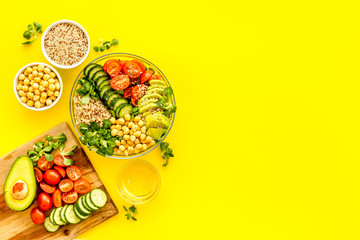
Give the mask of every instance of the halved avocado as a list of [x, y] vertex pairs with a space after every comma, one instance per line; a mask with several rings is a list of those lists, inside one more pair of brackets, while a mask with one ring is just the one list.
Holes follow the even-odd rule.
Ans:
[[160, 128], [149, 128], [146, 133], [147, 135], [151, 137], [155, 140], [159, 140], [166, 131], [166, 129]]
[[36, 190], [37, 186], [35, 178], [34, 170], [32, 161], [26, 156], [21, 156], [16, 159], [11, 168], [6, 179], [4, 186], [4, 198], [9, 208], [16, 211], [22, 211], [28, 208], [32, 204], [34, 199], [36, 195]]
[[169, 127], [170, 123], [170, 119], [162, 114], [155, 113], [153, 114], [147, 115], [145, 118], [146, 125], [147, 129], [152, 128], [163, 128], [167, 129]]

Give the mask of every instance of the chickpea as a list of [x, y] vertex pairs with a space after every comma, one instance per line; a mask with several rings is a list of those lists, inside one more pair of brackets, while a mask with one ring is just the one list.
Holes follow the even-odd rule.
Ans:
[[129, 122], [128, 125], [129, 128], [132, 128], [134, 124], [133, 122]]
[[33, 71], [37, 71], [38, 70], [38, 66], [34, 66], [32, 67]]
[[47, 92], [48, 96], [53, 96], [54, 94], [54, 92], [49, 90]]
[[60, 92], [59, 91], [55, 91], [54, 94], [54, 96], [58, 97], [60, 94]]
[[34, 93], [30, 92], [28, 92], [27, 95], [28, 98], [31, 99], [34, 97]]
[[32, 86], [35, 82], [36, 81], [32, 80], [30, 82], [30, 86]]
[[[35, 101], [40, 101], [41, 102], [40, 96], [38, 95], [34, 95], [33, 98], [34, 101], [37, 102]], [[44, 101], [45, 104], [46, 99], [43, 99]]]
[[152, 138], [149, 136], [146, 137], [146, 142], [151, 142]]
[[33, 74], [29, 74], [28, 79], [30, 80], [34, 80], [35, 76]]
[[130, 135], [133, 135], [134, 133], [133, 129], [132, 129], [129, 131]]
[[146, 144], [142, 144], [142, 150], [145, 150], [143, 151], [147, 150], [147, 145]]
[[17, 84], [16, 88], [18, 91], [22, 89], [22, 85], [21, 84]]
[[50, 99], [54, 101], [57, 99], [55, 96], [51, 96]]
[[121, 126], [122, 125], [115, 125], [115, 128], [120, 131], [122, 129]]
[[124, 153], [127, 157], [128, 155], [129, 154], [127, 150], [125, 150]]
[[132, 129], [135, 133], [139, 127], [137, 127], [139, 126], [135, 124], [132, 126]]
[[129, 146], [127, 150], [128, 150], [129, 153], [132, 153], [134, 149], [132, 146]]
[[39, 83], [41, 82], [41, 78], [39, 77], [35, 77], [34, 80], [34, 82]]
[[111, 124], [115, 125], [114, 124], [116, 123], [116, 119], [113, 117], [111, 117], [110, 120]]
[[60, 90], [60, 86], [61, 87], [59, 82], [56, 82], [55, 85], [56, 90]]
[[[33, 71], [32, 74], [35, 78], [36, 77], [38, 76], [38, 71]], [[34, 70], [34, 69], [33, 68], [33, 70]]]
[[141, 129], [142, 134], [143, 133], [146, 133], [146, 126], [143, 126]]
[[46, 81], [50, 79], [50, 75], [49, 74], [45, 74], [43, 77], [44, 81], [45, 79]]
[[50, 68], [46, 67], [45, 66], [44, 71], [47, 75], [48, 74], [51, 72]]
[[39, 72], [37, 77], [42, 78], [43, 78], [44, 74], [43, 72]]
[[137, 136], [137, 138], [141, 136], [141, 131], [136, 131], [134, 135], [136, 138]]
[[126, 142], [123, 138], [121, 141], [122, 146], [123, 145], [127, 144], [126, 143]]
[[35, 96], [36, 95], [40, 95], [40, 90], [36, 89], [34, 91]]
[[124, 135], [123, 138], [125, 140], [129, 140], [130, 139], [130, 135]]
[[45, 91], [45, 88], [44, 87], [40, 85], [39, 88], [40, 91], [43, 92]]
[[113, 125], [109, 128], [112, 130], [116, 128], [115, 127], [117, 126]]
[[32, 72], [32, 68], [31, 67], [27, 67], [26, 72], [26, 73], [30, 74]]
[[34, 105], [36, 109], [37, 108], [41, 108], [41, 103], [38, 101], [36, 101]]
[[138, 126], [142, 127], [145, 123], [143, 122], [145, 121], [140, 120], [139, 119]]
[[30, 86], [28, 91], [30, 92], [34, 92], [34, 88], [31, 86]]
[[46, 105], [48, 106], [52, 104], [52, 100], [48, 98], [46, 101]]
[[34, 89], [38, 89], [39, 88], [39, 84], [38, 83], [34, 83], [33, 86]]
[[139, 139], [138, 138], [134, 140], [136, 141], [134, 142], [135, 144], [136, 145], [141, 143]]
[[116, 145], [118, 146], [122, 145], [121, 144], [119, 140], [115, 140]]
[[[44, 80], [46, 81], [43, 81], [41, 85], [45, 88], [49, 86], [49, 85], [48, 81]], [[53, 91], [52, 89], [51, 91]], [[54, 90], [55, 90], [55, 89], [54, 88]]]
[[24, 91], [23, 90], [19, 90], [18, 93], [20, 97], [22, 97], [26, 95]]
[[34, 102], [31, 100], [30, 99], [27, 103], [28, 106], [33, 107], [34, 106]]
[[30, 85], [30, 80], [27, 78], [25, 78], [24, 81], [24, 85]]
[[19, 80], [22, 81], [25, 79], [25, 75], [24, 74], [20, 74], [19, 76]]
[[134, 147], [139, 150], [142, 149], [142, 144], [138, 144]]
[[139, 116], [135, 116], [134, 121], [137, 122], [141, 120], [141, 117]]
[[45, 103], [41, 103], [41, 102], [40, 100], [41, 106], [42, 107], [46, 106], [45, 105]]
[[135, 146], [134, 142], [133, 142], [130, 140], [128, 140], [127, 143], [129, 146]]
[[42, 92], [41, 94], [41, 98], [46, 99], [47, 97], [47, 93], [46, 92]]
[[130, 146], [126, 143], [124, 146], [126, 149]]
[[121, 125], [123, 125], [125, 122], [124, 118], [120, 118], [116, 120], [116, 124]]
[[54, 91], [55, 91], [56, 87], [55, 89], [55, 84], [49, 84], [49, 90]]
[[141, 141], [142, 140], [145, 140], [146, 136], [143, 132], [140, 136]]
[[132, 136], [131, 134], [130, 139], [133, 143], [134, 142], [136, 138], [133, 134]]
[[112, 131], [111, 129], [111, 134], [112, 136], [116, 136], [118, 132], [118, 130], [117, 129], [113, 129]]
[[124, 145], [120, 145], [119, 148], [119, 150], [124, 151], [125, 149]]
[[41, 64], [39, 65], [38, 66], [38, 70], [39, 72], [43, 72], [45, 67], [45, 66]]
[[20, 98], [20, 101], [24, 103], [26, 103], [28, 101], [27, 97], [24, 96]]
[[23, 87], [22, 85], [22, 90], [25, 92], [27, 92], [29, 87], [25, 85]]
[[56, 76], [54, 72], [50, 72], [50, 77], [54, 79]]
[[120, 137], [122, 137], [124, 135], [123, 131], [118, 131], [118, 134], [116, 134]]
[[[45, 104], [46, 103], [46, 99], [41, 98], [38, 96], [37, 95], [38, 99], [37, 97], [38, 101], [40, 101], [41, 104]], [[35, 95], [34, 98], [36, 97]]]
[[139, 153], [139, 149], [135, 148], [133, 152], [135, 154]]
[[129, 132], [129, 128], [125, 126], [123, 126], [122, 129], [124, 132], [124, 134], [128, 134]]
[[131, 118], [130, 114], [127, 114], [124, 116], [125, 120], [129, 121]]

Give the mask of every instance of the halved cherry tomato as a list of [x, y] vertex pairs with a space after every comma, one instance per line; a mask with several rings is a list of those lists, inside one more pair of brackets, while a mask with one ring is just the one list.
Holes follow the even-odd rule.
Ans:
[[39, 168], [35, 167], [34, 166], [34, 171], [36, 179], [36, 180], [38, 183], [42, 181], [43, 179], [43, 174]]
[[80, 169], [76, 166], [75, 165], [67, 167], [66, 171], [69, 178], [73, 181], [75, 181], [80, 178], [82, 174]]
[[54, 192], [56, 188], [55, 186], [52, 186], [48, 184], [43, 181], [41, 182], [40, 183], [40, 188], [45, 192], [50, 194]]
[[56, 208], [57, 206], [57, 208], [62, 206], [62, 194], [60, 190], [58, 189], [56, 189], [52, 195], [52, 198], [53, 204]]
[[121, 64], [118, 62], [112, 62], [107, 65], [106, 71], [110, 76], [112, 78], [120, 74], [121, 70]]
[[121, 62], [117, 59], [110, 59], [108, 60], [104, 63], [103, 68], [104, 72], [107, 72], [107, 66], [112, 62]]
[[135, 99], [133, 100], [139, 100], [143, 95], [144, 97], [147, 87], [145, 84], [140, 84], [135, 86], [134, 86], [131, 93], [132, 97], [133, 98]]
[[130, 76], [130, 78], [136, 78], [140, 76], [141, 74], [141, 69], [139, 65], [131, 61], [128, 61], [124, 63], [122, 67], [124, 73]]
[[48, 210], [52, 207], [53, 203], [52, 205], [52, 200], [49, 194], [42, 192], [38, 195], [38, 205], [40, 209], [44, 211]]
[[61, 178], [61, 176], [59, 172], [55, 170], [51, 169], [47, 170], [46, 170], [44, 174], [44, 178], [45, 182], [51, 185], [55, 185], [58, 184]]
[[32, 221], [36, 224], [42, 224], [45, 220], [45, 212], [40, 209], [39, 207], [36, 207], [31, 210], [30, 214]]
[[73, 183], [74, 182], [69, 179], [63, 179], [59, 184], [59, 188], [61, 192], [68, 192], [72, 190], [74, 185]]
[[49, 161], [44, 157], [46, 156], [43, 156], [39, 158], [38, 163], [37, 163], [39, 168], [43, 171], [47, 171], [46, 170], [51, 168], [53, 166], [54, 162], [55, 161]]
[[150, 80], [160, 80], [163, 78], [158, 74], [153, 74], [150, 78]]
[[133, 87], [129, 87], [125, 89], [123, 97], [124, 98], [126, 99], [131, 97], [131, 91]]
[[147, 70], [141, 75], [140, 79], [140, 83], [143, 83], [149, 80], [152, 75], [153, 75], [154, 71], [152, 70]]
[[64, 160], [62, 156], [60, 155], [58, 155], [54, 157], [53, 162], [57, 165], [61, 167], [66, 167], [65, 163], [64, 165]]
[[77, 201], [78, 197], [78, 193], [76, 191], [72, 190], [72, 191], [65, 193], [63, 193], [62, 199], [65, 203], [70, 204], [71, 204]]
[[118, 75], [113, 78], [112, 78], [110, 82], [111, 86], [114, 90], [122, 90], [127, 88], [130, 84], [130, 79], [128, 75]]
[[132, 62], [138, 64], [138, 65], [140, 68], [142, 73], [145, 72], [146, 68], [145, 64], [141, 61], [137, 59], [133, 59]]
[[138, 104], [138, 100], [134, 99], [136, 98], [131, 97], [131, 102], [133, 106], [137, 106]]
[[75, 181], [74, 186], [74, 190], [79, 193], [82, 194], [83, 194], [87, 193], [91, 191], [91, 186], [89, 182], [87, 180], [83, 179], [77, 179], [79, 180]]
[[53, 168], [59, 172], [62, 178], [65, 178], [66, 174], [66, 173], [65, 169], [59, 166], [54, 166]]

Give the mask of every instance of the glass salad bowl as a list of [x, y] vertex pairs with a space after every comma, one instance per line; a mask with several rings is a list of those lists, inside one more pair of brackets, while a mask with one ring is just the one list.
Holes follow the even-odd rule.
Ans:
[[[171, 86], [168, 80], [161, 70], [149, 61], [139, 56], [127, 53], [112, 53], [101, 56], [95, 59], [89, 63], [96, 63], [102, 65], [108, 60], [111, 59], [129, 60], [136, 59], [141, 60], [148, 68], [152, 68], [157, 74], [161, 75], [167, 87], [171, 87]], [[135, 154], [130, 154], [127, 156], [122, 155], [118, 155], [115, 153], [112, 155], [105, 155], [108, 157], [118, 159], [127, 159], [136, 158], [144, 155], [150, 152], [159, 146], [169, 133], [173, 125], [175, 118], [175, 112], [170, 117], [170, 124], [167, 130], [160, 140], [146, 150]], [[82, 70], [78, 75], [72, 87], [69, 104], [70, 106], [70, 112], [72, 123], [76, 132], [79, 137], [83, 136], [79, 128], [76, 124], [74, 112], [74, 98], [77, 93], [76, 91], [80, 86], [78, 80], [84, 78], [83, 69]], [[175, 102], [175, 97], [173, 93], [169, 101], [172, 105], [176, 105]], [[96, 151], [97, 149], [96, 147], [88, 145], [89, 148]]]

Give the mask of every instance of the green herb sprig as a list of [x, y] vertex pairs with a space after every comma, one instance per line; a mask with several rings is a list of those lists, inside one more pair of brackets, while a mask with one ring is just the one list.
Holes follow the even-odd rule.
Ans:
[[157, 107], [162, 109], [165, 110], [163, 114], [164, 116], [169, 117], [170, 117], [171, 114], [176, 112], [177, 108], [176, 105], [171, 105], [171, 104], [167, 102], [173, 94], [172, 88], [170, 87], [168, 87], [164, 89], [162, 94], [164, 97], [164, 99], [159, 99], [156, 103]]
[[106, 49], [110, 49], [111, 46], [117, 46], [119, 44], [119, 40], [117, 39], [112, 39], [110, 43], [110, 41], [105, 41], [103, 43], [100, 39], [99, 43], [100, 41], [100, 46], [94, 46], [93, 49], [97, 52], [102, 52], [106, 50]]
[[128, 210], [124, 204], [123, 206], [124, 210], [128, 213], [124, 215], [127, 217], [127, 220], [133, 219], [131, 220], [137, 221], [137, 218], [134, 217], [135, 212], [137, 215], [138, 211], [137, 209], [133, 204]]
[[163, 167], [166, 167], [168, 165], [170, 157], [174, 157], [173, 151], [170, 147], [169, 149], [169, 143], [165, 142], [163, 142], [160, 144], [161, 154], [162, 158], [166, 161], [163, 165]]
[[[36, 38], [39, 33], [42, 33], [42, 25], [36, 22], [33, 22], [33, 24], [29, 24], [28, 26], [28, 30], [27, 30], [23, 33], [23, 37], [30, 41], [26, 41], [21, 44], [27, 45], [30, 44], [35, 41]], [[34, 39], [30, 40], [32, 36], [34, 37], [32, 38]]]
[[95, 99], [99, 99], [99, 95], [98, 94], [95, 90], [95, 83], [92, 81], [84, 77], [77, 82], [82, 86], [75, 91], [82, 97], [81, 97], [80, 101], [82, 105], [87, 105], [90, 101], [91, 98]]
[[133, 118], [138, 115], [140, 114], [139, 108], [137, 107], [135, 107], [132, 109], [131, 118]]

